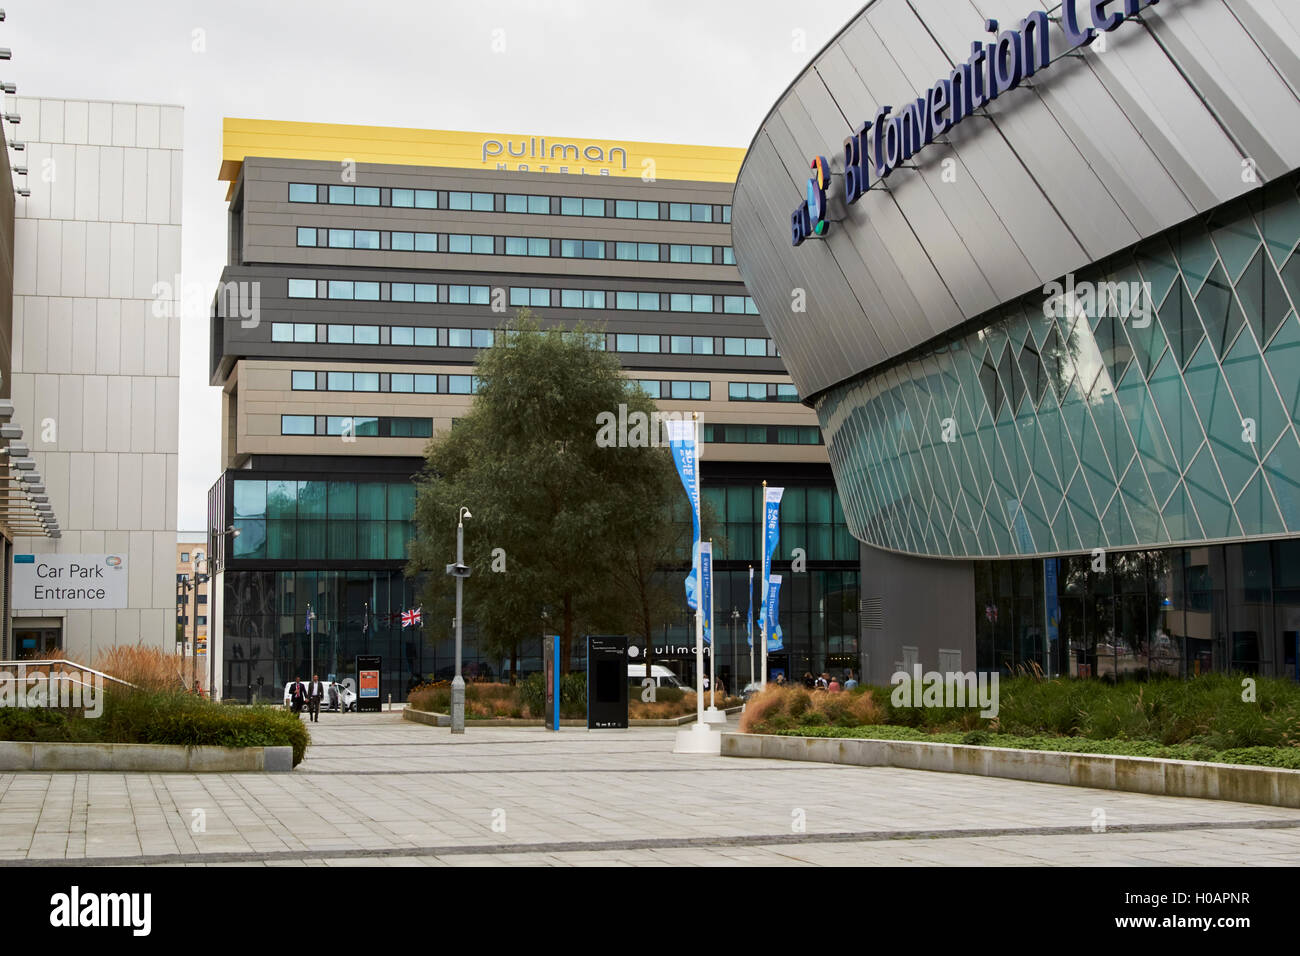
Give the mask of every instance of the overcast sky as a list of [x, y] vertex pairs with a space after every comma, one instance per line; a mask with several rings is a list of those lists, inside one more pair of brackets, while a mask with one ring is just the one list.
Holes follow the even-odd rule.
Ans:
[[0, 45], [12, 48], [13, 60], [0, 65], [0, 79], [17, 83], [20, 95], [178, 104], [185, 108], [183, 279], [203, 291], [188, 297], [182, 337], [178, 529], [205, 529], [206, 491], [219, 474], [219, 390], [209, 386], [206, 306], [225, 262], [227, 185], [218, 181], [221, 117], [230, 116], [746, 147], [769, 107], [817, 50], [862, 7], [865, 0], [519, 0], [224, 0], [220, 3], [177, 0], [0, 0], [8, 16], [0, 28]]

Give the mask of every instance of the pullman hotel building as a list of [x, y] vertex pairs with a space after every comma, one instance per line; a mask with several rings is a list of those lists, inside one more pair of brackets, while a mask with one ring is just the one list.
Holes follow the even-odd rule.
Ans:
[[[745, 156], [732, 201], [737, 264], [804, 402], [817, 411], [850, 530], [862, 547], [863, 663], [868, 679], [883, 682], [897, 667], [1100, 676], [1237, 671], [1300, 678], [1300, 198], [1300, 10], [1276, 0], [1075, 0], [1036, 8], [1027, 0], [872, 0], [816, 57], [773, 106]], [[794, 289], [806, 292], [807, 312], [788, 309]]]
[[[229, 257], [211, 319], [211, 383], [223, 389], [222, 475], [209, 492], [212, 630], [224, 696], [275, 698], [289, 677], [306, 674], [312, 656], [320, 674], [350, 675], [356, 653], [381, 654], [385, 689], [401, 700], [411, 683], [452, 674], [452, 622], [424, 617], [422, 627], [401, 628], [400, 613], [418, 604], [419, 582], [404, 578], [417, 475], [428, 439], [453, 425], [474, 400], [473, 361], [511, 315], [525, 306], [545, 325], [604, 327], [603, 344], [665, 411], [699, 412], [703, 423], [703, 492], [719, 517], [729, 548], [717, 561], [718, 670], [728, 684], [749, 678], [744, 623], [748, 566], [759, 562], [762, 480], [786, 486], [781, 535], [782, 557], [804, 548], [808, 572], [787, 576], [781, 611], [788, 652], [773, 658], [774, 667], [806, 669], [857, 665], [859, 543], [848, 533], [815, 414], [802, 404], [736, 268], [731, 242], [731, 193], [742, 149], [226, 119], [220, 177], [229, 182]], [[657, 656], [679, 656], [687, 669], [688, 621], [666, 624]], [[497, 676], [503, 662], [478, 658], [469, 635], [466, 673]], [[309, 604], [314, 615], [314, 654], [305, 632]], [[541, 635], [541, 622], [523, 621], [521, 633]], [[732, 645], [731, 608], [740, 614]]]

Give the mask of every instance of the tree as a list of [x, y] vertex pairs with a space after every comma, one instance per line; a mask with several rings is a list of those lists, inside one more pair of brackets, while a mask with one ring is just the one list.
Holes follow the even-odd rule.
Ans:
[[[627, 591], [614, 570], [639, 537], [658, 533], [670, 518], [664, 493], [676, 475], [666, 447], [655, 445], [657, 414], [651, 398], [623, 376], [616, 357], [598, 348], [603, 335], [581, 326], [570, 332], [541, 328], [525, 309], [506, 328], [497, 346], [480, 353], [476, 369], [479, 385], [470, 413], [430, 443], [415, 506], [416, 533], [408, 573], [429, 572], [422, 597], [431, 608], [449, 608], [455, 584], [443, 571], [454, 554], [457, 509], [468, 506], [473, 517], [465, 522], [466, 561], [475, 571], [465, 583], [466, 618], [478, 624], [480, 649], [491, 655], [516, 655], [521, 641], [541, 633], [543, 612], [561, 639], [562, 669], [568, 670], [575, 635], [588, 630], [619, 627], [628, 620]], [[628, 426], [612, 429], [615, 441], [609, 443], [611, 419]]]

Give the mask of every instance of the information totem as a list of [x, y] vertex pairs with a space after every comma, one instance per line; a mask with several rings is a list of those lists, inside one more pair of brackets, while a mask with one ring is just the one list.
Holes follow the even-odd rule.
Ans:
[[358, 688], [357, 712], [381, 712], [381, 682], [380, 678], [382, 659], [379, 655], [358, 655], [355, 659]]
[[627, 646], [627, 637], [588, 636], [587, 704], [587, 729], [628, 729], [628, 693], [629, 687]]
[[546, 710], [545, 725], [547, 729], [558, 731], [560, 727], [560, 705], [561, 701], [560, 682], [560, 651], [561, 643], [558, 636], [545, 636], [543, 640], [543, 663]]

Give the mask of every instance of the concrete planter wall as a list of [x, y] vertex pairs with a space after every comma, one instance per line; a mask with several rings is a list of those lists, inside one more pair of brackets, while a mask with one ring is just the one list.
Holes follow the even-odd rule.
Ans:
[[[503, 727], [544, 726], [543, 719], [527, 718], [502, 718], [480, 719], [466, 718], [466, 726], [485, 727]], [[403, 712], [403, 719], [439, 727], [450, 727], [450, 716], [446, 714], [419, 711], [408, 707]], [[630, 727], [665, 726], [680, 726], [697, 721], [697, 715], [693, 712], [682, 717], [651, 719], [629, 719]], [[561, 727], [586, 727], [586, 719], [561, 719]], [[738, 713], [742, 708], [738, 706], [724, 711], [728, 714]]]
[[114, 743], [56, 743], [0, 741], [0, 771], [46, 771], [178, 772], [287, 772], [293, 769], [293, 750], [291, 746], [235, 748], [231, 747]]
[[824, 738], [724, 733], [720, 744], [723, 756], [779, 759], [950, 772], [1170, 796], [1191, 797], [1300, 808], [1300, 770], [1141, 757], [1024, 750], [955, 744], [846, 738]]

